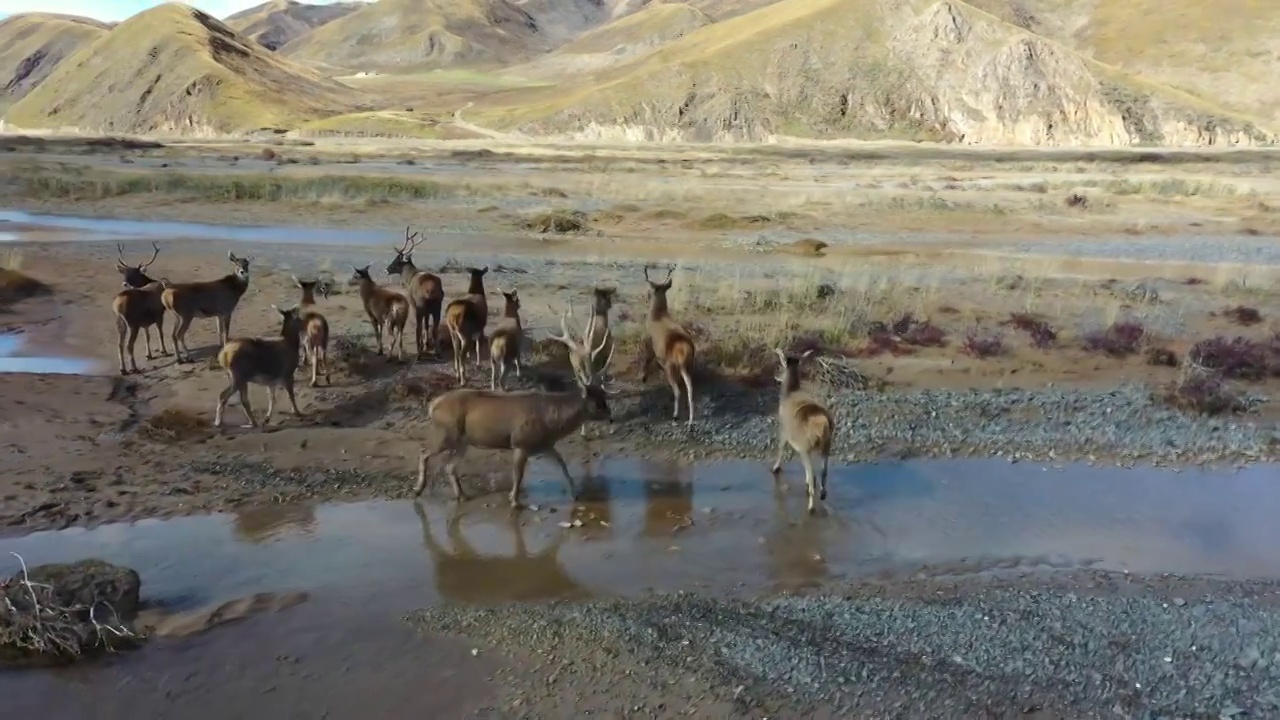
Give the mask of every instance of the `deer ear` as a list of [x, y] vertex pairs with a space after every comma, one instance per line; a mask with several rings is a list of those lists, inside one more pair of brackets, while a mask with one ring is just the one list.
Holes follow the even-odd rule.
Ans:
[[810, 348], [802, 353], [800, 357], [801, 360], [807, 359], [818, 351], [816, 348]]
[[774, 351], [779, 359], [780, 363], [785, 366], [787, 361], [784, 351], [780, 348], [775, 348]]
[[235, 262], [237, 261], [237, 257], [235, 255], [233, 251], [228, 251], [228, 258], [231, 262]]

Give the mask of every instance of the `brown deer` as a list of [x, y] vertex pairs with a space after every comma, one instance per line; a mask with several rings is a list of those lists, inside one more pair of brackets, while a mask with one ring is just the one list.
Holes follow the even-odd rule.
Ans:
[[418, 479], [414, 487], [415, 496], [421, 495], [426, 485], [428, 464], [433, 455], [448, 454], [446, 471], [458, 500], [467, 499], [456, 472], [456, 464], [468, 446], [483, 449], [510, 449], [512, 453], [512, 485], [510, 497], [511, 506], [517, 509], [527, 462], [531, 455], [544, 455], [559, 465], [572, 496], [576, 497], [576, 488], [563, 458], [555, 447], [556, 443], [576, 430], [590, 415], [611, 422], [606, 392], [599, 376], [590, 372], [591, 348], [573, 339], [567, 327], [568, 311], [561, 316], [562, 336], [550, 336], [568, 346], [577, 389], [564, 392], [520, 391], [507, 393], [464, 388], [451, 390], [437, 397], [428, 406], [429, 425], [428, 440], [419, 458]]
[[125, 367], [126, 333], [128, 351], [132, 373], [139, 372], [136, 362], [135, 347], [139, 330], [144, 330], [148, 360], [154, 359], [150, 328], [155, 325], [163, 356], [171, 355], [165, 346], [164, 331], [164, 318], [166, 310], [162, 301], [162, 293], [168, 285], [167, 278], [149, 283], [141, 288], [127, 288], [117, 293], [112, 305], [118, 333], [118, 354], [120, 375], [128, 374]]
[[409, 312], [409, 301], [403, 294], [377, 285], [369, 273], [369, 265], [362, 268], [352, 266], [354, 271], [352, 279], [357, 283], [362, 302], [375, 334], [378, 355], [384, 355], [383, 333], [385, 328], [389, 332], [388, 345], [396, 347], [396, 360], [403, 361], [403, 335]]
[[233, 272], [217, 280], [170, 284], [162, 293], [163, 304], [177, 319], [172, 336], [178, 363], [191, 362], [190, 350], [184, 338], [194, 318], [216, 318], [219, 345], [225, 345], [229, 338], [231, 316], [247, 289], [249, 282], [249, 269], [252, 258], [242, 258], [229, 251], [228, 258], [233, 267]]
[[128, 288], [143, 288], [157, 281], [144, 273], [156, 259], [160, 250], [157, 244], [152, 241], [153, 254], [149, 260], [137, 265], [131, 265], [124, 261], [122, 244], [117, 243], [118, 256], [116, 268], [123, 277], [123, 287]]
[[228, 374], [230, 383], [220, 394], [215, 413], [214, 427], [221, 427], [224, 409], [232, 394], [238, 394], [241, 406], [249, 422], [245, 427], [259, 427], [252, 413], [247, 387], [252, 384], [266, 385], [269, 390], [267, 411], [261, 427], [269, 424], [274, 410], [277, 388], [284, 387], [294, 413], [300, 419], [303, 415], [297, 406], [294, 388], [294, 375], [298, 366], [301, 343], [301, 320], [298, 306], [284, 311], [273, 305], [281, 317], [280, 338], [235, 338], [225, 343], [218, 354], [218, 363]]
[[490, 338], [491, 390], [504, 389], [509, 364], [514, 365], [517, 378], [521, 377], [522, 369], [520, 359], [521, 346], [523, 341], [523, 328], [519, 314], [520, 304], [516, 287], [510, 293], [498, 288], [504, 299], [503, 316], [495, 328]]
[[[816, 352], [811, 348], [798, 357], [786, 354], [781, 348], [775, 348], [780, 364], [776, 378], [780, 384], [780, 395], [778, 415], [778, 446], [777, 457], [771, 471], [776, 476], [780, 475], [785, 458], [793, 451], [799, 453], [805, 471], [809, 514], [816, 512], [816, 500], [826, 501], [829, 459], [834, 429], [832, 416], [822, 403], [801, 389], [800, 363]], [[821, 487], [819, 491], [810, 455], [817, 450], [822, 456]]]
[[303, 339], [302, 345], [304, 362], [309, 361], [312, 369], [310, 387], [316, 387], [318, 383], [319, 367], [323, 364], [326, 384], [331, 384], [329, 364], [327, 354], [330, 333], [327, 319], [316, 308], [315, 293], [320, 282], [316, 280], [305, 282], [301, 281], [295, 276], [291, 276], [292, 281], [302, 292], [299, 305], [301, 328]]
[[474, 348], [476, 368], [480, 367], [481, 357], [481, 344], [485, 339], [484, 330], [487, 322], [488, 306], [484, 288], [483, 278], [489, 269], [487, 265], [484, 269], [468, 268], [470, 276], [467, 294], [463, 297], [449, 303], [445, 310], [445, 325], [449, 332], [453, 351], [453, 365], [460, 386], [465, 384], [464, 356], [468, 350]]
[[691, 372], [695, 356], [695, 346], [691, 335], [671, 317], [668, 307], [667, 294], [671, 287], [674, 268], [670, 268], [666, 279], [662, 282], [655, 282], [650, 279], [647, 265], [644, 270], [644, 276], [651, 289], [651, 296], [646, 323], [649, 343], [642, 343], [642, 362], [641, 383], [647, 381], [652, 363], [656, 362], [662, 367], [674, 396], [673, 422], [678, 419], [680, 409], [681, 379], [686, 392], [688, 411], [687, 426], [692, 426], [694, 405]]
[[387, 275], [401, 275], [403, 284], [407, 288], [410, 301], [415, 310], [415, 338], [417, 357], [421, 358], [424, 354], [424, 332], [433, 352], [436, 352], [444, 293], [441, 279], [436, 274], [419, 270], [412, 261], [412, 254], [419, 242], [419, 233], [410, 233], [410, 229], [406, 227], [404, 244], [396, 250], [396, 257], [386, 268]]

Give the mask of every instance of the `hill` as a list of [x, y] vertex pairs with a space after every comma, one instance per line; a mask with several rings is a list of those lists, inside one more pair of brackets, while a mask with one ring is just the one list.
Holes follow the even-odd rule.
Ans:
[[405, 72], [465, 65], [493, 67], [518, 62], [550, 50], [580, 32], [609, 19], [609, 0], [445, 0], [380, 0], [312, 31], [280, 49], [282, 53], [299, 62], [321, 63], [354, 72], [375, 71]]
[[586, 32], [559, 48], [526, 64], [510, 68], [510, 75], [526, 78], [547, 78], [596, 71], [633, 59], [681, 37], [693, 30], [711, 23], [707, 15], [689, 5], [678, 3], [653, 3], [633, 13]]
[[70, 126], [115, 132], [223, 132], [272, 127], [288, 127], [308, 119], [333, 115], [354, 108], [363, 97], [357, 91], [283, 59], [237, 34], [215, 18], [188, 6], [169, 2], [133, 16], [60, 63], [47, 80], [8, 110], [8, 121], [21, 128]]
[[26, 13], [0, 20], [0, 83], [0, 113], [34, 89], [47, 78], [64, 59], [106, 34], [107, 26], [94, 20], [73, 16], [39, 13]]
[[1280, 60], [1280, 3], [1257, 0], [1224, 0], [1216, 4], [1192, 0], [970, 0], [972, 4], [1018, 26], [1059, 41], [1092, 58], [1138, 76], [1205, 97], [1215, 98], [1230, 109], [1280, 122], [1280, 84], [1274, 81], [1275, 69]]
[[1214, 144], [1270, 140], [1252, 120], [1178, 90], [1135, 77], [958, 0], [901, 0], [895, 4], [868, 0], [782, 0], [764, 8], [700, 28], [650, 54], [599, 73], [590, 80], [523, 97], [520, 107], [472, 114], [472, 121], [533, 133], [568, 132], [591, 138], [656, 138], [708, 140], [761, 139], [771, 135], [919, 139], [1026, 145]]
[[345, 16], [363, 7], [364, 2], [342, 2], [325, 5], [313, 5], [287, 0], [271, 0], [265, 3], [226, 17], [223, 22], [233, 30], [271, 50], [276, 50], [316, 28]]

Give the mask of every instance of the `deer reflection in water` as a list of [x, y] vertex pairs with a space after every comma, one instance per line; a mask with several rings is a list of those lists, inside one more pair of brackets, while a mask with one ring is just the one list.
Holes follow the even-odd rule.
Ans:
[[611, 537], [614, 522], [612, 514], [612, 494], [611, 487], [606, 477], [596, 474], [593, 470], [590, 456], [582, 460], [582, 470], [577, 497], [573, 511], [573, 517], [579, 519], [592, 528], [591, 539]]
[[787, 496], [782, 486], [775, 486], [774, 495], [775, 512], [773, 524], [763, 539], [763, 545], [768, 558], [767, 564], [770, 580], [780, 589], [805, 588], [818, 586], [831, 577], [826, 555], [831, 544], [830, 534], [836, 530], [831, 522], [813, 521], [804, 510], [789, 512], [787, 506]]
[[446, 522], [446, 532], [451, 549], [447, 549], [432, 534], [426, 511], [421, 501], [414, 501], [413, 507], [421, 522], [424, 544], [432, 560], [436, 588], [442, 598], [449, 601], [486, 602], [588, 597], [591, 593], [569, 576], [558, 559], [558, 553], [568, 534], [564, 531], [558, 532], [552, 542], [536, 553], [530, 553], [526, 544], [519, 513], [503, 511], [505, 522], [489, 524], [490, 529], [507, 524], [515, 542], [512, 555], [483, 555], [477, 552], [463, 534], [461, 520], [466, 511], [463, 506], [455, 505], [449, 512]]
[[665, 460], [645, 462], [647, 470], [644, 482], [645, 508], [644, 534], [650, 536], [669, 536], [679, 528], [687, 526], [692, 520], [694, 487], [688, 476], [688, 469], [676, 461]]
[[311, 534], [315, 532], [317, 521], [314, 505], [309, 503], [299, 504], [277, 504], [253, 506], [234, 510], [233, 532], [236, 538], [254, 544], [265, 542], [285, 533], [295, 530], [305, 534]]

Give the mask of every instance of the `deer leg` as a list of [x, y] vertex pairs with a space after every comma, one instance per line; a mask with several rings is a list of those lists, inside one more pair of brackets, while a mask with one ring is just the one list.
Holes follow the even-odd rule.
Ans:
[[569, 489], [571, 499], [577, 500], [577, 492], [576, 488], [565, 461], [556, 448], [552, 447], [542, 453], [556, 462], [559, 466], [561, 470]]
[[161, 356], [169, 356], [170, 354], [165, 342], [164, 325], [164, 315], [162, 312], [156, 323], [156, 328], [157, 334], [161, 348]]
[[291, 376], [283, 383], [293, 411], [297, 418], [302, 418], [303, 414], [300, 410], [296, 402], [296, 398], [293, 380]]
[[237, 386], [233, 381], [220, 393], [218, 402], [216, 407], [215, 416], [214, 427], [221, 427], [225, 407], [230, 398], [237, 390]]
[[522, 378], [522, 365], [519, 352], [518, 349], [516, 355], [513, 360], [515, 368], [516, 378]]
[[686, 389], [686, 397], [688, 408], [687, 426], [692, 428], [694, 413], [694, 404], [693, 389], [690, 374], [687, 368], [681, 367], [680, 374]]
[[491, 360], [490, 365], [491, 373], [491, 391], [497, 390], [498, 376], [498, 360], [494, 358], [491, 353]]
[[248, 383], [238, 383], [236, 387], [240, 400], [241, 406], [250, 424], [241, 427], [253, 428], [258, 427], [257, 421], [254, 419], [248, 395]]
[[788, 458], [792, 449], [790, 445], [786, 440], [780, 430], [778, 438], [778, 447], [775, 461], [770, 471], [776, 476], [780, 474], [784, 463]]
[[264, 428], [269, 424], [273, 414], [277, 391], [275, 385], [268, 385], [268, 404], [266, 414], [262, 424]]
[[218, 346], [220, 347], [226, 343], [226, 338], [227, 334], [225, 328], [225, 321], [223, 316], [215, 316], [216, 330], [217, 328]]
[[185, 342], [185, 335], [191, 323], [191, 317], [179, 317], [179, 322], [175, 324], [172, 336], [173, 345], [175, 353], [175, 361], [178, 363], [185, 363], [190, 361], [190, 353]]
[[678, 421], [678, 417], [680, 409], [680, 392], [678, 372], [673, 366], [668, 366], [663, 369], [674, 396], [674, 404], [673, 421]]
[[510, 491], [509, 499], [511, 507], [515, 509], [521, 509], [522, 505], [519, 500], [521, 493], [524, 475], [526, 470], [529, 455], [527, 451], [521, 448], [514, 448], [512, 455], [512, 487]]
[[325, 381], [326, 385], [331, 385], [330, 370], [330, 366], [327, 351], [327, 346], [321, 348]]
[[481, 366], [481, 344], [484, 339], [484, 333], [480, 332], [476, 336], [474, 343], [475, 358], [474, 359], [475, 367], [478, 368]]
[[817, 488], [815, 475], [810, 454], [807, 452], [798, 452], [805, 471], [805, 475], [808, 503], [808, 513], [812, 514], [816, 513]]
[[459, 459], [465, 454], [466, 445], [456, 444], [450, 448], [449, 457], [446, 467], [446, 473], [450, 480], [454, 488], [456, 500], [462, 501], [466, 499], [466, 495], [463, 491], [461, 483], [456, 471], [456, 465]]
[[118, 340], [117, 345], [119, 365], [119, 371], [122, 376], [128, 374], [125, 363], [125, 355], [127, 327], [125, 321], [121, 318], [117, 318], [117, 328]]
[[151, 337], [151, 329], [149, 325], [143, 329], [147, 352], [146, 359], [153, 360], [154, 356]]
[[829, 453], [824, 451], [822, 460], [821, 479], [821, 487], [819, 499], [823, 501], [827, 500], [827, 484], [829, 464]]
[[136, 355], [135, 350], [137, 337], [140, 329], [136, 327], [129, 327], [127, 343], [131, 367], [131, 372], [137, 373], [138, 369], [136, 363]]
[[221, 344], [225, 345], [230, 339], [230, 328], [232, 316], [230, 313], [221, 318], [221, 329], [222, 331]]

